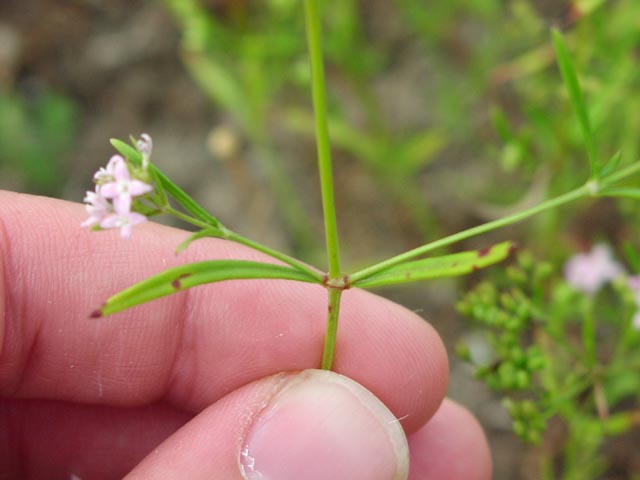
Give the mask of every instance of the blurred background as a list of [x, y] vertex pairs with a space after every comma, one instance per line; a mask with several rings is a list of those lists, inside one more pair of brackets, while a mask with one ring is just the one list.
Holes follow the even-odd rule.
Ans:
[[[603, 159], [622, 149], [625, 159], [637, 159], [640, 146], [640, 2], [633, 0], [487, 0], [479, 3], [460, 0], [342, 0], [325, 3], [325, 44], [338, 211], [345, 270], [352, 270], [436, 238], [510, 213], [581, 185], [589, 175], [582, 140], [557, 69], [549, 32], [552, 25], [563, 30], [584, 89]], [[81, 201], [94, 171], [112, 156], [108, 138], [150, 133], [155, 141], [153, 160], [178, 184], [235, 231], [324, 267], [322, 224], [302, 9], [297, 0], [107, 0], [3, 0], [0, 4], [0, 188]], [[570, 254], [602, 240], [614, 246], [638, 235], [638, 213], [632, 201], [583, 201], [455, 247], [478, 248], [505, 239], [514, 240], [537, 256], [558, 264]], [[450, 395], [473, 410], [487, 430], [494, 453], [495, 479], [537, 479], [539, 455], [554, 449], [553, 436], [538, 447], [525, 446], [511, 433], [511, 422], [498, 397], [473, 379], [473, 372], [452, 354]], [[460, 337], [473, 344], [475, 334], [454, 310], [461, 291], [479, 280], [474, 276], [379, 292], [415, 310], [437, 327], [451, 351]], [[640, 473], [640, 457], [630, 448], [610, 457], [611, 467], [603, 478], [622, 479]]]

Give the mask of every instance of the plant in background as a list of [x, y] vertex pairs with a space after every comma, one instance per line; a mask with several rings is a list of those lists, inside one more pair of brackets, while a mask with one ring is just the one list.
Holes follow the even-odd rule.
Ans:
[[77, 129], [77, 118], [76, 105], [68, 98], [62, 95], [46, 91], [30, 97], [10, 91], [0, 93], [0, 143], [2, 147], [0, 154], [0, 165], [8, 170], [2, 171], [5, 175], [12, 170], [30, 188], [42, 194], [59, 195], [66, 171], [64, 158], [73, 145]]
[[511, 418], [514, 432], [527, 442], [537, 443], [541, 441], [549, 423], [559, 419], [566, 430], [562, 442], [562, 448], [545, 454], [542, 467], [545, 479], [577, 479], [592, 478], [605, 472], [607, 465], [600, 449], [606, 440], [621, 435], [640, 425], [640, 326], [638, 320], [638, 277], [628, 275], [606, 245], [597, 245], [588, 253], [574, 255], [565, 265], [564, 274], [554, 270], [551, 264], [534, 260], [532, 254], [519, 254], [517, 264], [493, 276], [493, 280], [480, 283], [459, 302], [458, 309], [486, 332], [490, 354], [478, 355], [483, 350], [461, 343], [457, 346], [459, 355], [474, 366], [477, 377], [502, 395]]
[[[212, 14], [197, 0], [166, 0], [165, 4], [177, 20], [183, 33], [183, 59], [192, 77], [215, 104], [221, 106], [257, 150], [257, 158], [265, 170], [286, 225], [292, 236], [295, 250], [306, 256], [319, 244], [299, 200], [300, 195], [291, 183], [275, 139], [269, 136], [275, 129], [313, 139], [315, 127], [312, 110], [299, 102], [310, 83], [303, 33], [297, 2], [276, 0], [254, 4], [251, 8], [239, 7], [222, 20]], [[350, 108], [359, 112], [364, 119], [358, 126], [349, 120], [350, 112], [334, 97], [329, 98], [327, 113], [333, 146], [361, 163], [380, 187], [424, 237], [432, 238], [440, 228], [416, 181], [417, 173], [432, 162], [446, 144], [447, 136], [444, 130], [425, 126], [400, 134], [384, 113], [381, 102], [373, 87], [384, 66], [394, 61], [392, 52], [372, 43], [366, 36], [364, 22], [356, 0], [344, 0], [322, 10], [327, 28], [326, 60], [343, 86], [351, 92], [355, 102]]]
[[[638, 70], [635, 66], [638, 43], [636, 20], [640, 14], [640, 4], [634, 1], [572, 0], [564, 2], [537, 2], [528, 0], [472, 2], [460, 0], [437, 2], [425, 9], [422, 0], [397, 0], [404, 23], [414, 34], [425, 57], [429, 59], [437, 95], [416, 99], [428, 108], [435, 121], [448, 132], [448, 147], [455, 147], [456, 155], [473, 159], [466, 167], [467, 177], [451, 179], [461, 190], [474, 192], [474, 201], [458, 198], [467, 211], [482, 219], [490, 220], [532, 205], [547, 197], [558, 195], [575, 185], [575, 173], [582, 167], [584, 144], [582, 133], [572, 118], [574, 114], [567, 101], [567, 92], [558, 81], [553, 47], [547, 40], [550, 25], [561, 25], [577, 69], [582, 72], [582, 88], [589, 97], [589, 114], [593, 129], [598, 132], [596, 150], [600, 159], [619, 149], [630, 159], [638, 157]], [[549, 235], [572, 222], [587, 222], [582, 205], [547, 214], [529, 225], [523, 235], [547, 256], [558, 258], [559, 250], [545, 249]], [[633, 202], [623, 201], [612, 207], [635, 229], [638, 223], [637, 208]], [[497, 142], [487, 138], [489, 127], [493, 127]], [[479, 172], [486, 181], [477, 183], [475, 172]]]
[[[272, 258], [276, 262], [261, 262], [237, 260], [212, 260], [179, 266], [147, 279], [111, 297], [90, 316], [96, 318], [112, 314], [145, 302], [203, 284], [234, 279], [277, 278], [316, 284], [327, 291], [327, 325], [323, 355], [317, 365], [331, 370], [335, 350], [341, 298], [346, 290], [356, 287], [365, 289], [470, 273], [503, 260], [513, 251], [513, 244], [507, 241], [483, 249], [423, 258], [426, 254], [586, 197], [640, 197], [640, 189], [620, 183], [640, 171], [640, 162], [623, 162], [620, 152], [604, 162], [596, 147], [596, 139], [577, 76], [560, 32], [553, 30], [553, 44], [570, 103], [577, 118], [588, 161], [582, 182], [567, 192], [524, 210], [436, 240], [352, 273], [345, 273], [341, 268], [329, 133], [329, 119], [322, 52], [320, 13], [317, 0], [304, 0], [319, 173], [323, 206], [328, 269], [323, 272], [287, 255], [238, 234], [224, 225], [169, 179], [151, 161], [151, 139], [145, 135], [132, 146], [118, 140], [111, 140], [118, 153], [105, 168], [96, 174], [96, 190], [87, 194], [89, 219], [86, 223], [96, 229], [120, 227], [123, 236], [128, 236], [130, 227], [153, 215], [170, 214], [198, 228], [178, 248], [179, 252], [197, 239], [211, 237], [227, 239], [254, 249]], [[629, 385], [637, 392], [637, 385], [629, 380], [622, 382], [625, 364], [617, 363], [604, 373], [598, 352], [596, 315], [600, 312], [598, 298], [562, 283], [552, 289], [551, 307], [546, 309], [544, 281], [549, 277], [549, 267], [521, 258], [519, 265], [508, 270], [508, 284], [483, 284], [460, 307], [496, 330], [492, 337], [496, 355], [494, 362], [481, 367], [479, 375], [496, 388], [508, 391], [525, 391], [542, 385], [531, 399], [512, 398], [509, 408], [515, 420], [516, 432], [530, 440], [539, 440], [549, 415], [560, 411], [579, 419], [584, 428], [594, 427], [586, 419], [594, 407], [607, 431], [621, 431], [632, 423], [633, 415], [602, 415], [629, 395]], [[637, 332], [632, 332], [637, 303], [628, 281], [617, 284], [617, 300], [630, 312], [615, 317], [624, 328], [618, 359], [628, 360], [629, 351], [637, 351]], [[592, 289], [621, 272], [606, 254], [596, 252], [592, 257], [582, 258], [568, 271], [588, 267], [596, 257], [602, 275], [588, 285]], [[544, 319], [544, 335], [524, 345], [530, 331]], [[579, 399], [581, 408], [565, 412], [570, 404], [566, 398]], [[579, 327], [578, 344], [573, 336], [576, 330], [566, 326]], [[549, 370], [549, 358], [560, 361]], [[551, 399], [549, 391], [558, 392], [560, 396]]]

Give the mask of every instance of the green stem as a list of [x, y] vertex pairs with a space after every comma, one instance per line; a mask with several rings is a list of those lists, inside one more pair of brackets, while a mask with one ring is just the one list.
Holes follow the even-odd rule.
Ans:
[[324, 283], [324, 276], [316, 270], [302, 263], [287, 255], [272, 249], [226, 229], [224, 238], [239, 243], [266, 254], [287, 264], [300, 271], [305, 273], [314, 279], [318, 283]]
[[[328, 126], [326, 92], [322, 51], [321, 24], [317, 0], [304, 0], [305, 13], [312, 82], [312, 93], [315, 117], [315, 124], [319, 172], [320, 176], [326, 243], [329, 267], [328, 277], [327, 281], [338, 280], [341, 276], [338, 235], [334, 195], [331, 153]], [[336, 342], [341, 294], [341, 289], [328, 287], [328, 309], [327, 324], [321, 368], [329, 370], [332, 368]]]
[[315, 125], [317, 141], [317, 150], [321, 187], [326, 242], [329, 265], [329, 278], [334, 279], [340, 277], [340, 262], [333, 182], [331, 154], [328, 128], [325, 81], [322, 52], [321, 26], [317, 0], [305, 0], [305, 10], [306, 26], [312, 78], [312, 93], [315, 116]]
[[588, 303], [582, 305], [583, 314], [582, 331], [582, 339], [587, 366], [592, 369], [597, 364], [596, 345], [596, 323], [594, 315], [592, 299], [587, 299]]
[[635, 161], [635, 162], [624, 168], [608, 176], [600, 181], [600, 188], [601, 190], [617, 182], [618, 181], [638, 172], [640, 172], [640, 161]]
[[185, 214], [179, 211], [168, 205], [162, 210], [162, 212], [173, 216], [185, 222], [203, 229], [209, 229], [214, 228], [212, 225], [203, 221]]
[[327, 329], [325, 334], [325, 338], [321, 368], [327, 370], [331, 370], [333, 363], [337, 335], [337, 331], [339, 315], [340, 302], [342, 291], [341, 289], [329, 288], [329, 299], [327, 321]]
[[483, 233], [521, 221], [527, 218], [544, 211], [592, 194], [590, 185], [588, 184], [553, 199], [548, 200], [536, 206], [521, 212], [490, 222], [468, 229], [421, 246], [359, 271], [350, 276], [351, 285], [356, 286], [357, 282], [377, 273], [431, 251]]
[[[285, 254], [246, 238], [220, 225], [217, 229], [220, 233], [219, 238], [223, 238], [244, 245], [261, 252], [271, 257], [281, 261], [302, 272], [314, 279], [316, 283], [323, 283], [324, 279], [323, 275], [310, 267], [292, 258]], [[202, 229], [213, 229], [214, 227], [198, 219], [189, 216], [169, 206], [164, 209], [164, 212]]]

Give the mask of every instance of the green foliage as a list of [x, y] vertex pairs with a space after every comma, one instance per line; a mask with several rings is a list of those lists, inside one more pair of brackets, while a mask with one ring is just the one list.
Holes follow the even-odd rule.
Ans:
[[[640, 3], [633, 0], [606, 2], [601, 0], [565, 2], [562, 7], [552, 8], [554, 17], [543, 13], [545, 7], [528, 0], [508, 2], [434, 2], [427, 7], [421, 0], [396, 0], [406, 25], [413, 30], [436, 78], [436, 94], [423, 101], [437, 124], [448, 131], [446, 150], [453, 148], [484, 168], [483, 188], [475, 191], [484, 196], [483, 212], [498, 212], [525, 204], [533, 194], [552, 196], [575, 186], [582, 178], [587, 157], [594, 173], [614, 152], [621, 151], [626, 162], [634, 162], [640, 150], [637, 133], [639, 126], [640, 73], [635, 65], [638, 43], [636, 19], [640, 16]], [[580, 211], [575, 207], [549, 216], [545, 222], [529, 223], [527, 238], [537, 243], [538, 252], [546, 248], [544, 240], [556, 229], [572, 221]], [[549, 40], [549, 26], [557, 25], [566, 45], [558, 57], [563, 65], [561, 69], [553, 68], [556, 56]], [[637, 208], [621, 202], [622, 215], [634, 225], [638, 224]], [[486, 116], [488, 105], [492, 106], [491, 120], [498, 142], [488, 140]], [[563, 76], [571, 80], [569, 93], [561, 81]], [[538, 183], [527, 193], [532, 176]]]
[[285, 279], [306, 282], [317, 283], [315, 279], [293, 268], [257, 262], [236, 260], [215, 260], [189, 264], [169, 269], [157, 275], [148, 278], [109, 298], [103, 306], [91, 315], [95, 318], [112, 314], [152, 300], [197, 286], [226, 280], [249, 279]]
[[20, 175], [28, 188], [42, 194], [59, 194], [63, 187], [66, 170], [65, 155], [70, 152], [76, 134], [77, 118], [76, 105], [68, 98], [52, 92], [46, 92], [32, 99], [27, 98], [17, 93], [0, 93], [0, 164], [9, 167]]
[[437, 278], [465, 275], [495, 264], [503, 260], [514, 250], [513, 242], [504, 242], [484, 249], [465, 252], [413, 261], [405, 262], [353, 283], [355, 287], [370, 288], [388, 285], [406, 283]]
[[[386, 116], [372, 85], [392, 67], [393, 51], [368, 36], [361, 5], [354, 0], [325, 4], [327, 62], [332, 73], [352, 95], [365, 120], [354, 123], [337, 97], [314, 96], [323, 118], [315, 123], [307, 100], [301, 101], [304, 89], [325, 90], [323, 75], [318, 74], [319, 34], [313, 35], [316, 72], [309, 76], [299, 2], [282, 0], [243, 4], [225, 17], [212, 14], [198, 0], [165, 0], [184, 32], [183, 57], [192, 75], [213, 102], [225, 109], [258, 149], [289, 227], [299, 247], [315, 240], [272, 140], [273, 131], [282, 127], [320, 140], [324, 154], [320, 156], [322, 186], [332, 183], [328, 139], [323, 129], [327, 123], [336, 148], [358, 159], [379, 184], [383, 193], [411, 213], [426, 235], [440, 229], [414, 180], [443, 152], [461, 150], [489, 172], [485, 194], [491, 202], [509, 208], [532, 174], [545, 170], [547, 176], [538, 199], [481, 224], [435, 240], [347, 276], [341, 273], [336, 228], [332, 227], [329, 256], [335, 260], [326, 276], [298, 261], [231, 232], [153, 166], [150, 171], [159, 192], [159, 212], [172, 214], [200, 228], [180, 245], [179, 251], [201, 237], [218, 236], [247, 245], [289, 265], [285, 266], [238, 261], [217, 261], [177, 267], [114, 296], [97, 315], [107, 314], [196, 285], [237, 278], [282, 278], [321, 284], [328, 289], [328, 324], [322, 368], [331, 368], [336, 339], [340, 295], [351, 286], [369, 287], [464, 274], [505, 259], [512, 245], [504, 241], [486, 253], [468, 252], [415, 260], [425, 254], [586, 197], [640, 198], [638, 186], [627, 179], [639, 171], [638, 117], [637, 20], [640, 16], [639, 2], [573, 1], [563, 33], [554, 28], [549, 42], [549, 23], [531, 2], [468, 2], [457, 0], [427, 6], [420, 0], [397, 0], [396, 5], [429, 59], [437, 94], [414, 99], [429, 113], [429, 121], [408, 132], [400, 132]], [[637, 301], [623, 281], [592, 297], [571, 289], [559, 275], [557, 266], [521, 254], [516, 264], [473, 289], [459, 304], [459, 310], [485, 329], [494, 358], [480, 363], [469, 346], [458, 345], [460, 356], [476, 366], [476, 376], [502, 395], [516, 434], [530, 443], [542, 442], [549, 422], [561, 420], [568, 432], [561, 459], [549, 458], [545, 477], [554, 478], [554, 464], [562, 464], [564, 479], [590, 478], [607, 468], [599, 450], [607, 437], [623, 434], [638, 423], [638, 413], [627, 407], [639, 403], [640, 335], [632, 323]], [[572, 220], [572, 212], [563, 212], [545, 225], [534, 225], [529, 240], [535, 251], [561, 256], [558, 231]], [[484, 113], [493, 104], [491, 119], [501, 146], [488, 142]], [[134, 163], [140, 163], [138, 152], [117, 141], [113, 145]], [[626, 253], [631, 265], [639, 265], [636, 249], [630, 244]], [[456, 192], [465, 179], [454, 170]], [[637, 215], [637, 209], [624, 212], [626, 221]], [[325, 216], [326, 224], [336, 220], [333, 214]]]
[[[272, 186], [290, 230], [299, 243], [311, 245], [311, 228], [303, 212], [297, 206], [300, 202], [295, 188], [289, 182], [284, 164], [270, 135], [276, 128], [313, 139], [313, 115], [305, 95], [310, 83], [304, 31], [298, 3], [277, 1], [261, 2], [226, 18], [219, 18], [211, 14], [196, 0], [166, 0], [166, 4], [183, 30], [183, 59], [193, 77], [213, 102], [229, 113], [260, 152], [259, 158], [263, 161], [270, 176]], [[447, 136], [444, 129], [423, 128], [412, 132], [399, 132], [384, 115], [380, 100], [373, 89], [374, 81], [392, 61], [392, 52], [366, 35], [361, 6], [354, 0], [344, 0], [323, 8], [326, 61], [328, 67], [352, 93], [357, 107], [367, 118], [361, 125], [353, 125], [345, 109], [334, 96], [329, 99], [329, 127], [334, 146], [360, 162], [398, 207], [411, 215], [417, 228], [426, 236], [432, 236], [439, 228], [416, 183], [416, 174], [432, 162], [445, 145]]]
[[[491, 281], [480, 283], [459, 302], [458, 310], [486, 332], [486, 338], [492, 349], [492, 359], [481, 363], [473, 357], [471, 348], [463, 344], [458, 347], [460, 357], [476, 366], [476, 376], [503, 396], [504, 404], [512, 418], [514, 432], [525, 441], [537, 443], [542, 440], [549, 421], [558, 419], [565, 423], [569, 433], [562, 452], [562, 479], [591, 478], [606, 467], [600, 449], [606, 438], [623, 434], [636, 424], [638, 416], [634, 406], [640, 399], [640, 378], [637, 374], [640, 363], [640, 331], [632, 326], [632, 319], [638, 308], [635, 298], [623, 278], [593, 296], [576, 291], [568, 285], [548, 263], [533, 260], [530, 254], [520, 254], [516, 265], [511, 266], [504, 272], [495, 271]], [[591, 317], [593, 328], [588, 327]]]
[[[568, 24], [561, 36], [557, 28], [553, 36], [560, 68], [552, 68], [556, 57], [549, 35], [549, 21], [531, 1], [519, 0], [512, 2], [437, 2], [427, 5], [420, 0], [397, 0], [388, 8], [412, 35], [407, 38], [419, 46], [415, 58], [429, 61], [428, 88], [416, 94], [415, 103], [425, 111], [421, 126], [402, 132], [385, 113], [381, 95], [372, 87], [393, 69], [396, 56], [391, 46], [374, 37], [366, 25], [365, 6], [353, 0], [324, 4], [326, 63], [340, 89], [349, 93], [352, 104], [346, 106], [329, 90], [329, 129], [334, 147], [359, 161], [402, 214], [411, 216], [417, 229], [428, 239], [442, 230], [441, 221], [426, 203], [426, 196], [417, 182], [423, 172], [446, 152], [459, 152], [479, 165], [487, 165], [484, 193], [490, 205], [508, 208], [516, 204], [533, 174], [539, 174], [541, 193], [553, 196], [576, 186], [576, 172], [582, 172], [586, 151], [592, 173], [602, 168], [599, 161], [621, 150], [626, 161], [634, 161], [638, 153], [638, 71], [634, 64], [640, 3], [629, 0], [619, 2], [579, 1], [569, 7], [567, 16], [550, 20]], [[299, 193], [290, 183], [271, 133], [284, 129], [313, 138], [313, 116], [304, 95], [309, 83], [302, 19], [295, 1], [267, 1], [239, 7], [225, 16], [212, 14], [197, 0], [165, 0], [183, 30], [184, 61], [203, 90], [239, 124], [254, 145], [261, 145], [260, 153], [288, 227], [299, 245], [312, 246], [312, 229], [298, 202]], [[531, 224], [534, 239], [545, 239], [551, 229], [573, 218], [571, 210], [542, 224]], [[488, 140], [485, 116], [488, 103], [493, 104], [492, 119], [501, 144]], [[504, 181], [505, 171], [511, 180], [499, 190], [491, 186]], [[351, 113], [355, 108], [364, 119], [354, 123]], [[635, 219], [634, 210], [626, 209], [627, 219]], [[561, 84], [564, 77], [568, 90]]]
[[578, 78], [574, 67], [568, 52], [562, 34], [556, 29], [552, 29], [552, 35], [558, 64], [574, 111], [578, 118], [579, 123], [585, 143], [591, 169], [591, 176], [597, 179], [599, 172], [599, 166], [596, 156], [596, 144], [589, 117]]

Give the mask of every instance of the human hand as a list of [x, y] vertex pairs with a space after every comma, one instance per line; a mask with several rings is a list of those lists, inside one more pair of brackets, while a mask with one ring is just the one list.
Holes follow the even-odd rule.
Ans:
[[[81, 205], [0, 191], [0, 419], [0, 478], [81, 479], [139, 478], [242, 479], [240, 462], [244, 462], [246, 478], [291, 479], [405, 479], [408, 467], [406, 433], [411, 459], [410, 479], [485, 480], [491, 477], [491, 462], [483, 432], [468, 412], [444, 398], [448, 378], [446, 354], [438, 335], [427, 323], [402, 307], [357, 289], [344, 293], [335, 368], [340, 374], [308, 370], [317, 366], [322, 350], [326, 294], [316, 285], [270, 280], [233, 281], [198, 287], [103, 319], [88, 319], [88, 314], [110, 295], [170, 266], [211, 258], [264, 259], [255, 252], [221, 240], [199, 240], [177, 258], [173, 252], [186, 233], [150, 223], [139, 227], [130, 241], [122, 241], [116, 232], [90, 234], [78, 227], [85, 215]], [[250, 461], [264, 476], [251, 475]]]

